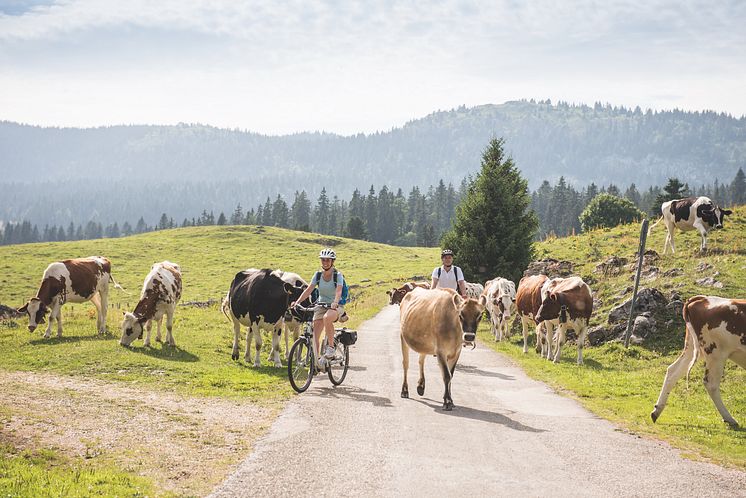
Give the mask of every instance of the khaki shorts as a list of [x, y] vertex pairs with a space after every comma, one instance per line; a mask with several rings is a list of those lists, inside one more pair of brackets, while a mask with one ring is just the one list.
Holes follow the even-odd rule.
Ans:
[[[329, 309], [325, 308], [320, 307], [315, 309], [313, 319], [314, 321], [323, 319], [324, 316], [328, 310]], [[338, 313], [338, 317], [341, 317], [344, 312], [344, 306], [340, 304], [336, 309]]]

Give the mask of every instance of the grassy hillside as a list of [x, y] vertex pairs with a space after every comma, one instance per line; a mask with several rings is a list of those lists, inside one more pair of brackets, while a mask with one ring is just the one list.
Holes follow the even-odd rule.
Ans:
[[[203, 227], [156, 232], [127, 238], [0, 247], [0, 304], [17, 307], [34, 295], [46, 265], [55, 260], [101, 254], [112, 260], [112, 274], [128, 293], [111, 289], [107, 335], [99, 337], [95, 330], [94, 306], [89, 303], [63, 306], [64, 336], [60, 338], [42, 339], [43, 329], [29, 334], [26, 320], [0, 321], [0, 372], [25, 371], [106, 382], [150, 392], [171, 392], [181, 397], [206, 396], [238, 401], [249, 399], [271, 408], [291, 394], [285, 369], [272, 368], [267, 360], [270, 340], [266, 335], [261, 368], [253, 368], [242, 360], [246, 333], [242, 332], [240, 361], [231, 361], [232, 325], [215, 304], [207, 308], [179, 306], [175, 315], [174, 334], [178, 347], [173, 348], [154, 342], [152, 348], [144, 348], [139, 340], [131, 349], [119, 346], [121, 312], [135, 307], [143, 280], [153, 263], [167, 259], [182, 265], [184, 288], [182, 302], [219, 300], [225, 295], [236, 271], [251, 267], [283, 268], [309, 278], [318, 266], [317, 252], [324, 245], [333, 245], [338, 255], [337, 265], [349, 281], [354, 301], [347, 305], [353, 327], [374, 314], [387, 301], [383, 289], [410, 276], [428, 274], [439, 258], [436, 249], [395, 247], [279, 229], [258, 227]], [[20, 445], [4, 438], [0, 440], [0, 494], [32, 494], [41, 481], [67, 490], [66, 495], [86, 495], [90, 472], [101, 478], [100, 492], [105, 495], [149, 494], [147, 481], [124, 479], [110, 460], [97, 471], [91, 468], [99, 459], [86, 460], [72, 459], [48, 446], [45, 441]], [[0, 423], [21, 419], [37, 420], [38, 407], [16, 405], [0, 397]], [[135, 472], [131, 459], [118, 463]], [[54, 457], [39, 457], [46, 451]], [[223, 476], [217, 470], [213, 479]], [[224, 469], [232, 462], [221, 462]]]
[[[538, 358], [531, 349], [528, 355], [522, 355], [520, 332], [507, 343], [495, 344], [483, 326], [482, 340], [511, 356], [533, 376], [569, 393], [597, 414], [618, 423], [634, 432], [660, 437], [689, 452], [723, 463], [746, 468], [746, 431], [727, 429], [701, 383], [704, 370], [702, 361], [693, 369], [688, 385], [683, 378], [672, 392], [665, 410], [655, 425], [648, 416], [658, 397], [668, 365], [676, 359], [683, 348], [684, 324], [680, 316], [667, 312], [657, 317], [658, 332], [642, 345], [626, 349], [618, 341], [584, 349], [585, 366], [575, 365], [576, 349], [574, 344], [564, 346], [561, 364], [556, 365]], [[677, 252], [675, 256], [668, 254], [653, 264], [659, 268], [657, 277], [641, 279], [640, 287], [657, 287], [666, 297], [674, 289], [685, 300], [696, 294], [716, 295], [734, 298], [746, 298], [746, 208], [742, 207], [725, 223], [725, 229], [710, 233], [708, 254], [699, 254], [700, 237], [693, 232], [676, 234]], [[608, 311], [631, 296], [631, 292], [620, 295], [632, 282], [633, 271], [627, 268], [618, 275], [608, 276], [594, 271], [597, 265], [611, 256], [624, 257], [633, 263], [638, 244], [639, 225], [628, 225], [540, 243], [537, 248], [540, 256], [575, 262], [575, 272], [588, 282], [600, 304], [594, 311], [591, 325], [607, 323]], [[723, 399], [731, 414], [746, 426], [746, 371], [729, 361], [721, 389]], [[662, 253], [665, 229], [661, 224], [654, 229], [646, 247]], [[694, 281], [711, 275], [723, 284], [722, 288], [699, 286]], [[663, 273], [678, 268], [681, 275], [666, 277]], [[713, 267], [701, 270], [703, 262]]]

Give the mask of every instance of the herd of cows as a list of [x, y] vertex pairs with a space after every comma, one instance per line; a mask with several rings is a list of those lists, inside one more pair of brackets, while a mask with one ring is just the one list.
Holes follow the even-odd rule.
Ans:
[[[430, 290], [427, 282], [411, 282], [387, 292], [391, 305], [399, 303], [404, 376], [401, 395], [408, 398], [407, 373], [410, 349], [420, 354], [418, 392], [424, 394], [424, 360], [430, 354], [437, 358], [445, 382], [444, 409], [452, 409], [453, 403], [450, 392], [451, 381], [462, 347], [475, 341], [477, 327], [485, 310], [496, 341], [509, 337], [511, 316], [516, 312], [522, 325], [524, 354], [528, 351], [529, 332], [535, 331], [537, 353], [557, 363], [569, 328], [577, 334], [577, 364], [583, 364], [583, 348], [593, 308], [592, 290], [580, 277], [550, 278], [545, 275], [523, 277], [518, 286], [503, 277], [490, 280], [484, 284], [467, 283], [465, 298], [448, 289]], [[686, 335], [684, 351], [668, 369], [661, 392], [651, 416], [655, 422], [663, 410], [670, 392], [677, 381], [689, 372], [699, 357], [704, 357], [705, 366], [704, 385], [724, 421], [733, 426], [738, 425], [725, 407], [720, 395], [719, 386], [728, 358], [746, 369], [746, 301], [710, 296], [693, 296], [683, 307]], [[298, 274], [276, 270], [251, 268], [237, 273], [222, 304], [222, 311], [234, 324], [232, 359], [239, 359], [239, 334], [242, 325], [247, 327], [245, 362], [252, 362], [250, 343], [255, 342], [254, 366], [260, 366], [261, 329], [270, 330], [272, 337], [271, 362], [281, 367], [280, 338], [284, 329], [286, 352], [290, 334], [297, 338], [302, 323], [289, 307], [289, 303], [297, 300], [308, 285]], [[121, 289], [112, 276], [110, 260], [100, 256], [52, 262], [44, 272], [37, 294], [17, 311], [28, 314], [29, 330], [33, 331], [50, 316], [44, 337], [49, 339], [55, 321], [59, 338], [63, 331], [61, 309], [63, 304], [91, 301], [97, 309], [97, 331], [105, 334], [110, 283]], [[176, 346], [172, 328], [174, 313], [182, 292], [182, 275], [178, 264], [164, 261], [153, 265], [144, 282], [139, 301], [133, 311], [124, 314], [120, 344], [127, 346], [145, 334], [144, 345], [149, 347], [152, 324], [157, 323], [156, 341], [161, 341], [161, 322], [166, 317], [166, 344]], [[723, 217], [731, 213], [716, 206], [705, 198], [665, 202], [662, 207], [663, 218], [669, 231], [665, 244], [673, 249], [673, 228], [701, 230], [703, 240], [701, 248], [706, 247], [706, 234], [711, 228], [722, 227]]]

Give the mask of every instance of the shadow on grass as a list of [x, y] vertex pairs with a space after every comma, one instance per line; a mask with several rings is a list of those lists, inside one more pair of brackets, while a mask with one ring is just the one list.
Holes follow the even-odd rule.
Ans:
[[95, 334], [96, 335], [76, 336], [66, 336], [58, 337], [54, 335], [48, 339], [42, 337], [30, 340], [29, 343], [33, 345], [52, 345], [70, 343], [111, 340], [115, 339], [114, 335], [108, 333], [103, 335]]
[[151, 347], [129, 347], [127, 350], [147, 356], [171, 361], [188, 362], [198, 362], [200, 357], [176, 346], [171, 346], [164, 344], [159, 350]]
[[459, 405], [455, 405], [452, 411], [444, 411], [442, 408], [442, 403], [428, 398], [424, 398], [420, 399], [410, 398], [411, 400], [428, 406], [438, 413], [447, 416], [472, 419], [502, 425], [517, 431], [537, 433], [547, 432], [542, 429], [538, 429], [525, 425], [499, 413], [487, 411]]
[[498, 378], [504, 380], [515, 380], [514, 376], [483, 370], [471, 365], [456, 364], [456, 372], [461, 372], [468, 375], [473, 375]]

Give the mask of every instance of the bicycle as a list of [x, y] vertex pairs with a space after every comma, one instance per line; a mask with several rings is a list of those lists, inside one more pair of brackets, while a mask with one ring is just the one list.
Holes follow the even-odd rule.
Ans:
[[[315, 375], [326, 372], [334, 387], [340, 385], [346, 377], [349, 366], [349, 347], [357, 341], [357, 331], [344, 328], [335, 328], [335, 354], [333, 359], [327, 361], [324, 367], [317, 365], [316, 357], [318, 357], [313, 340], [313, 318], [314, 312], [318, 307], [330, 309], [331, 305], [323, 302], [307, 308], [300, 305], [295, 305], [295, 310], [300, 312], [300, 318], [303, 323], [303, 332], [291, 347], [288, 357], [288, 376], [291, 385], [296, 392], [301, 393], [306, 391]], [[326, 338], [320, 347], [325, 351], [326, 343]]]

